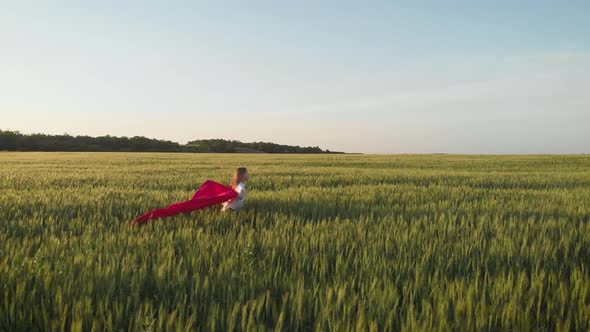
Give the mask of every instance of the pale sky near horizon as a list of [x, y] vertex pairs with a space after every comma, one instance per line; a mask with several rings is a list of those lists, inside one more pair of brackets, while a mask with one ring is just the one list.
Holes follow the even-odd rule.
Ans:
[[0, 129], [54, 134], [140, 136], [184, 142], [202, 138], [221, 138], [248, 141], [267, 141], [350, 152], [385, 153], [590, 153], [590, 1], [486, 1], [37, 1], [0, 1]]

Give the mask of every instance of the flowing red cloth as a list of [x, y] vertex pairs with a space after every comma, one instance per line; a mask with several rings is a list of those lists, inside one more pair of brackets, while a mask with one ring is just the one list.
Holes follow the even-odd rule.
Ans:
[[153, 219], [173, 216], [182, 213], [188, 213], [192, 211], [204, 208], [222, 203], [237, 197], [237, 193], [233, 188], [208, 180], [202, 184], [190, 200], [173, 204], [165, 208], [154, 209], [143, 214], [131, 222], [132, 225], [143, 224]]

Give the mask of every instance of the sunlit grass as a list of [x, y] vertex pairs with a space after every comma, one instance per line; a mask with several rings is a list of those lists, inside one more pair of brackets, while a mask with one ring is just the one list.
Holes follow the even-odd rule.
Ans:
[[[590, 328], [590, 156], [469, 156], [257, 155], [158, 154], [154, 153], [5, 153], [0, 153], [0, 330], [237, 330], [549, 330], [582, 331]], [[154, 222], [144, 227], [128, 227], [128, 222], [147, 210], [189, 198], [206, 178], [226, 183], [236, 165], [249, 167], [251, 175], [245, 209], [237, 214], [223, 214], [216, 208]]]

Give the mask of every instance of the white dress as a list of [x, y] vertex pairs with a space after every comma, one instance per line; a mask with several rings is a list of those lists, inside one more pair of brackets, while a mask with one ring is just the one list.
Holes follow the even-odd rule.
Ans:
[[242, 208], [244, 204], [244, 202], [246, 198], [246, 187], [244, 183], [240, 182], [234, 189], [238, 194], [238, 196], [230, 201], [224, 202], [222, 207], [222, 211], [225, 211], [229, 209], [236, 211]]

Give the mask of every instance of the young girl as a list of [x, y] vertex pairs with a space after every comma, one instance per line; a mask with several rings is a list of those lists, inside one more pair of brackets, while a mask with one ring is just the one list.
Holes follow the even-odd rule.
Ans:
[[242, 208], [246, 197], [246, 193], [245, 182], [247, 182], [249, 178], [249, 173], [245, 167], [240, 167], [236, 169], [236, 170], [230, 182], [230, 186], [238, 193], [237, 197], [231, 200], [224, 203], [223, 202], [222, 211], [226, 211], [230, 209], [236, 211]]

